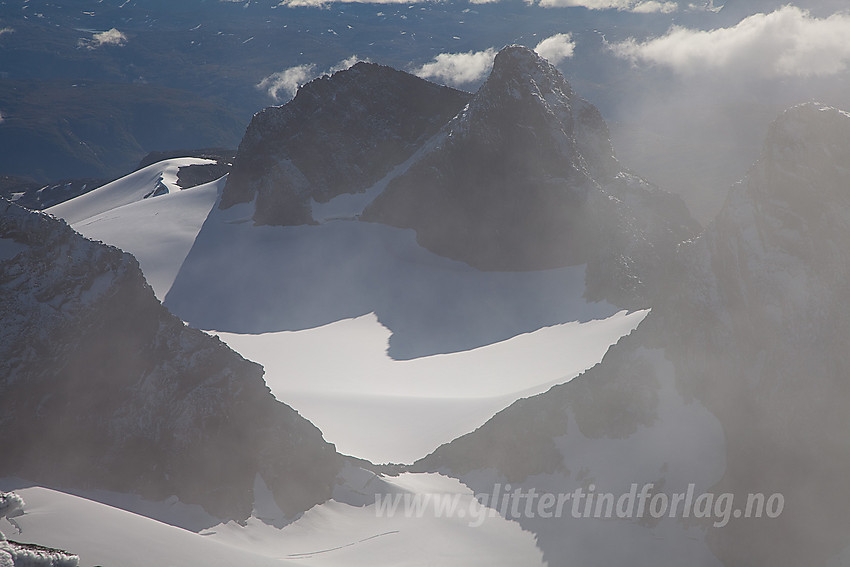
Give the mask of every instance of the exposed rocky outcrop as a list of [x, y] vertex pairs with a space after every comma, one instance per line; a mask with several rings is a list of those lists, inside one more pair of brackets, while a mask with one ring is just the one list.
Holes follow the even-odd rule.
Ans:
[[467, 107], [444, 128], [440, 142], [405, 172], [390, 181], [385, 191], [365, 209], [362, 219], [416, 230], [419, 243], [437, 253], [486, 270], [528, 270], [589, 263], [589, 292], [593, 299], [607, 299], [629, 306], [646, 305], [652, 278], [663, 271], [664, 258], [672, 257], [678, 243], [693, 236], [698, 228], [681, 200], [654, 187], [636, 176], [622, 170], [613, 153], [607, 126], [596, 108], [576, 94], [560, 72], [530, 49], [513, 45], [497, 53], [491, 75]]
[[185, 503], [196, 503], [220, 518], [244, 519], [252, 512], [254, 479], [260, 474], [280, 507], [290, 517], [329, 497], [341, 461], [333, 446], [323, 440], [320, 431], [286, 405], [275, 400], [262, 379], [263, 368], [242, 358], [217, 339], [185, 325], [157, 302], [134, 258], [120, 250], [84, 239], [60, 220], [27, 211], [6, 201], [0, 203], [0, 318], [3, 322], [0, 355], [0, 430], [5, 438], [0, 476], [18, 476], [50, 485], [132, 492], [157, 500], [176, 494]]
[[392, 168], [406, 160], [468, 101], [470, 94], [431, 83], [404, 72], [376, 64], [360, 62], [349, 69], [314, 80], [301, 88], [293, 100], [283, 106], [267, 108], [254, 116], [238, 149], [233, 172], [229, 178], [221, 202], [222, 209], [257, 198], [254, 219], [257, 224], [278, 225], [308, 224], [312, 222], [311, 201], [325, 202], [340, 194], [362, 192], [385, 176]]

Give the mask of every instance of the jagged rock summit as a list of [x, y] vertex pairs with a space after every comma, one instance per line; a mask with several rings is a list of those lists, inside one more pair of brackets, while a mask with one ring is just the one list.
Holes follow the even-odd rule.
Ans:
[[254, 222], [263, 225], [295, 225], [312, 223], [311, 201], [324, 202], [340, 194], [363, 192], [408, 158], [468, 101], [471, 94], [434, 84], [404, 72], [373, 63], [360, 62], [348, 69], [316, 79], [300, 88], [294, 99], [285, 105], [267, 108], [254, 116], [238, 149], [233, 169], [222, 197], [221, 208], [256, 199]]
[[4, 438], [0, 477], [16, 476], [48, 485], [72, 488], [93, 488], [134, 493], [156, 501], [175, 495], [185, 503], [198, 503], [217, 518], [242, 520], [250, 516], [254, 503], [253, 489], [258, 475], [266, 483], [278, 505], [290, 518], [329, 497], [342, 460], [318, 429], [291, 408], [275, 399], [264, 382], [262, 367], [244, 359], [216, 338], [187, 326], [157, 301], [133, 257], [117, 249], [82, 237], [61, 221], [0, 199], [0, 398], [3, 402], [0, 425]]
[[[490, 76], [474, 96], [444, 87], [387, 67], [365, 63], [306, 84], [290, 103], [259, 112], [248, 127], [222, 197], [221, 208], [254, 200], [254, 224], [293, 225], [341, 220], [376, 222], [415, 231], [419, 245], [439, 255], [464, 262], [480, 270], [523, 271], [587, 264], [588, 300], [605, 299], [626, 307], [646, 307], [650, 292], [679, 243], [695, 235], [697, 227], [682, 201], [621, 168], [611, 146], [608, 129], [597, 108], [577, 95], [560, 72], [531, 49], [513, 45], [497, 53]], [[357, 205], [337, 211], [336, 204], [356, 193]]]
[[418, 243], [434, 252], [485, 270], [533, 270], [587, 263], [588, 299], [604, 299], [628, 307], [646, 306], [678, 243], [695, 235], [698, 228], [681, 200], [622, 170], [613, 151], [607, 126], [597, 108], [577, 95], [560, 72], [535, 52], [522, 46], [508, 46], [497, 54], [491, 74], [470, 103], [444, 127], [439, 142], [403, 173], [390, 181], [385, 190], [366, 209], [360, 218], [416, 230]]
[[532, 50], [519, 46], [507, 46], [496, 55], [492, 72], [468, 106], [446, 126], [440, 145], [391, 182], [385, 191], [364, 212], [363, 219], [416, 230], [420, 244], [433, 251], [485, 269], [537, 269], [584, 262], [580, 251], [586, 242], [585, 210], [589, 194], [598, 186], [611, 181], [620, 169], [613, 155], [606, 126], [597, 109], [576, 95], [561, 73]]

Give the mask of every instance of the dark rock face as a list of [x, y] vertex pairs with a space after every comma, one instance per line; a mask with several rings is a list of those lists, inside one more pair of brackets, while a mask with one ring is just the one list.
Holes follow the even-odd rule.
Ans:
[[177, 184], [181, 189], [186, 189], [214, 181], [229, 173], [233, 167], [229, 164], [225, 163], [217, 163], [213, 164], [198, 164], [181, 167], [178, 171]]
[[[593, 108], [577, 96], [560, 73], [531, 50], [511, 46], [497, 54], [491, 75], [467, 107], [446, 126], [445, 138], [439, 146], [388, 185], [387, 190], [364, 211], [363, 219], [406, 228], [415, 228], [420, 244], [437, 253], [485, 269], [534, 269], [581, 263], [580, 249], [583, 245], [582, 212], [594, 182], [593, 175], [579, 149], [598, 148], [599, 140], [607, 140], [607, 129], [579, 140], [578, 132], [590, 133], [586, 126], [605, 126], [601, 119], [595, 120]], [[594, 155], [595, 172], [609, 180], [618, 171], [609, 142], [600, 155]], [[584, 128], [577, 128], [580, 119]]]
[[[708, 488], [713, 494], [732, 493], [741, 509], [748, 494], [783, 494], [785, 507], [777, 518], [731, 518], [726, 526], [705, 525], [705, 537], [712, 553], [725, 565], [823, 565], [847, 547], [850, 463], [850, 412], [850, 355], [845, 342], [850, 333], [850, 251], [850, 174], [844, 165], [850, 160], [850, 114], [815, 104], [788, 109], [771, 127], [761, 157], [744, 180], [733, 188], [720, 215], [698, 238], [682, 246], [675, 269], [666, 275], [665, 291], [639, 328], [612, 348], [601, 363], [573, 381], [504, 410], [478, 430], [445, 446], [413, 466], [417, 470], [438, 470], [474, 480], [483, 471], [496, 469], [503, 479], [550, 491], [578, 479], [587, 466], [589, 478], [606, 471], [592, 468], [610, 448], [606, 439], [625, 439], [618, 464], [630, 482], [640, 482], [648, 467], [656, 472], [649, 480], [675, 486], [677, 465], [666, 461], [692, 451], [696, 470], [718, 468], [722, 471]], [[565, 529], [556, 523], [519, 521], [535, 533], [549, 563], [563, 562]], [[688, 419], [707, 409], [722, 427], [726, 454], [716, 454], [699, 438], [702, 428], [687, 430]], [[649, 559], [655, 565], [679, 565], [676, 543], [655, 541]], [[654, 469], [646, 464], [656, 447], [663, 447]], [[641, 564], [647, 557], [634, 558], [617, 564]], [[567, 450], [591, 442], [582, 454]], [[478, 484], [473, 488], [484, 493], [491, 488]], [[571, 558], [581, 551], [571, 547]], [[692, 483], [691, 475], [678, 478]]]
[[323, 203], [340, 194], [362, 192], [386, 175], [394, 166], [406, 160], [468, 101], [470, 94], [428, 82], [406, 73], [375, 64], [360, 62], [349, 69], [315, 80], [301, 88], [294, 99], [284, 106], [267, 108], [254, 116], [239, 147], [233, 170], [223, 194], [221, 207], [225, 208], [257, 198], [254, 219], [257, 224], [284, 225], [308, 224], [313, 221], [310, 208], [311, 198]]
[[386, 67], [364, 63], [309, 83], [285, 106], [268, 108], [255, 116], [247, 130], [222, 197], [221, 208], [256, 199], [254, 217], [256, 224], [293, 225], [314, 223], [311, 201], [323, 203], [338, 195], [363, 192], [380, 181], [382, 190], [362, 211], [359, 219], [415, 230], [419, 244], [433, 252], [483, 270], [536, 270], [588, 263], [589, 300], [605, 299], [628, 308], [648, 306], [657, 278], [680, 242], [694, 236], [699, 228], [681, 200], [622, 170], [613, 154], [607, 126], [596, 108], [575, 94], [567, 81], [552, 65], [527, 48], [510, 45], [496, 56], [492, 74], [474, 97]]
[[261, 367], [240, 357], [219, 340], [186, 326], [157, 302], [134, 259], [120, 250], [84, 239], [59, 220], [24, 210], [4, 200], [0, 205], [0, 318], [3, 322], [0, 350], [0, 424], [5, 439], [0, 474], [61, 486], [133, 492], [157, 500], [176, 494], [183, 502], [200, 504], [216, 517], [241, 519], [251, 515], [255, 475], [262, 476], [282, 510], [290, 517], [329, 497], [341, 461], [333, 446], [323, 440], [320, 431], [286, 405], [275, 400], [263, 381]]
[[633, 175], [622, 172], [612, 150], [607, 127], [596, 107], [577, 96], [562, 75], [549, 63], [527, 48], [511, 45], [497, 54], [490, 77], [467, 107], [444, 128], [443, 137], [438, 146], [389, 183], [387, 189], [365, 210], [362, 219], [416, 230], [419, 243], [437, 253], [486, 270], [528, 270], [588, 263], [591, 299], [607, 299], [626, 306], [646, 305], [653, 274], [663, 271], [663, 258], [672, 256], [678, 243], [696, 234], [697, 226], [681, 201]]

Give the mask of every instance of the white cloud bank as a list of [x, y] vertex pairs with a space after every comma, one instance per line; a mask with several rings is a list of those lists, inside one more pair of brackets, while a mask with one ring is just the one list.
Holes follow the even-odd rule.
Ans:
[[[462, 87], [476, 83], [484, 79], [491, 70], [494, 58], [497, 53], [496, 49], [492, 47], [481, 51], [473, 51], [461, 53], [443, 53], [436, 56], [432, 61], [414, 69], [413, 73], [420, 77], [457, 87]], [[534, 49], [537, 53], [555, 65], [573, 56], [575, 45], [569, 33], [552, 35], [541, 41]]]
[[678, 10], [678, 4], [674, 1], [644, 0], [539, 0], [539, 5], [545, 7], [583, 7], [592, 10], [604, 10], [615, 9], [619, 11], [628, 11], [638, 13], [671, 13]]
[[757, 14], [746, 18], [733, 27], [704, 31], [678, 27], [671, 28], [665, 35], [643, 42], [631, 40], [610, 46], [615, 54], [634, 62], [668, 67], [683, 75], [722, 71], [748, 76], [775, 77], [805, 77], [834, 75], [846, 70], [850, 61], [850, 13], [837, 13], [825, 18], [812, 17], [808, 11], [789, 5], [768, 14]]
[[557, 65], [566, 59], [571, 58], [574, 53], [575, 45], [569, 33], [564, 33], [551, 36], [541, 41], [534, 49], [540, 56], [546, 59], [553, 65]]
[[14, 29], [10, 27], [3, 27], [5, 28], [0, 28], [0, 36], [8, 34], [14, 33]]
[[317, 65], [312, 63], [294, 66], [272, 74], [261, 80], [256, 87], [267, 92], [275, 101], [287, 101], [294, 97], [299, 87], [315, 78], [342, 70], [347, 69], [362, 59], [356, 55], [352, 55], [323, 72], [317, 73]]
[[95, 49], [105, 45], [123, 46], [127, 43], [127, 38], [125, 34], [115, 28], [102, 32], [94, 33], [91, 39], [81, 39], [78, 44], [81, 47], [85, 47], [89, 49]]
[[267, 91], [270, 96], [276, 100], [281, 100], [282, 94], [291, 99], [296, 93], [298, 88], [305, 83], [316, 76], [315, 71], [316, 65], [311, 63], [288, 68], [282, 71], [274, 73], [266, 77], [257, 84], [257, 88]]
[[433, 80], [454, 86], [462, 86], [477, 82], [484, 78], [492, 67], [493, 60], [497, 52], [495, 48], [491, 48], [481, 51], [458, 53], [442, 53], [437, 55], [434, 60], [414, 70], [413, 73], [422, 78]]

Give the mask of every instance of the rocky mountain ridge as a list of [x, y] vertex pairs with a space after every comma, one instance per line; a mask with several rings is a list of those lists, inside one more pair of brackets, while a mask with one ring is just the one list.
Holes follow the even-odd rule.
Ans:
[[307, 84], [288, 105], [269, 108], [255, 116], [244, 137], [222, 199], [222, 208], [254, 199], [254, 223], [286, 225], [316, 223], [311, 204], [325, 202], [340, 194], [361, 192], [374, 185], [382, 189], [350, 217], [415, 230], [419, 244], [431, 251], [482, 270], [519, 271], [588, 264], [588, 297], [593, 300], [605, 299], [628, 308], [648, 306], [658, 276], [679, 243], [695, 235], [698, 228], [682, 201], [618, 166], [606, 124], [596, 108], [576, 94], [560, 72], [530, 49], [510, 45], [497, 54], [491, 75], [474, 96], [435, 85], [399, 71], [366, 63]]
[[283, 106], [269, 107], [254, 116], [239, 147], [233, 169], [222, 198], [221, 208], [256, 199], [254, 221], [262, 225], [295, 225], [312, 223], [311, 201], [324, 202], [340, 194], [362, 192], [385, 176], [392, 168], [405, 160], [468, 101], [470, 94], [434, 84], [404, 72], [373, 63], [359, 62], [348, 69], [313, 80], [300, 89], [293, 100]]
[[254, 479], [261, 477], [288, 518], [329, 497], [336, 473], [342, 465], [334, 447], [323, 440], [320, 431], [285, 404], [277, 402], [262, 379], [262, 368], [238, 355], [216, 338], [186, 326], [158, 303], [133, 257], [117, 249], [82, 238], [63, 222], [4, 201], [0, 205], [0, 317], [4, 322], [0, 344], [0, 398], [4, 399], [0, 425], [6, 439], [0, 476], [17, 476], [49, 485], [132, 492], [157, 501], [176, 494], [183, 502], [199, 504], [219, 518], [245, 519], [252, 512]]

